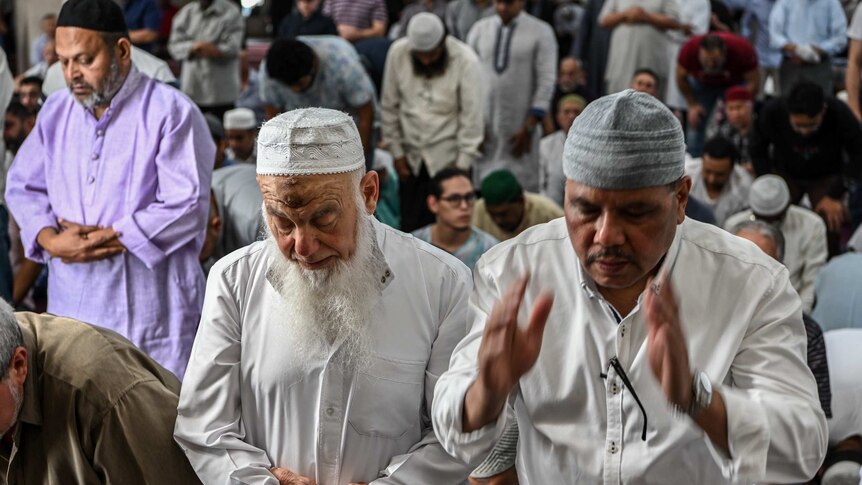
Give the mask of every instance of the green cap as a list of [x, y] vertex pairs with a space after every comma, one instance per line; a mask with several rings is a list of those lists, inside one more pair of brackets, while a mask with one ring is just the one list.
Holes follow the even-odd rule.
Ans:
[[486, 205], [490, 206], [503, 204], [517, 200], [523, 193], [523, 189], [512, 172], [504, 169], [495, 171], [490, 173], [482, 180], [481, 187], [481, 193]]

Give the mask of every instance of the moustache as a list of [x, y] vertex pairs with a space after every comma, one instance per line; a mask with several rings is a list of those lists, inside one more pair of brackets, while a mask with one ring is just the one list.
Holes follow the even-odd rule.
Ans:
[[621, 248], [615, 247], [608, 247], [587, 255], [587, 263], [591, 264], [600, 259], [621, 259], [631, 263], [635, 259], [630, 255], [625, 253]]

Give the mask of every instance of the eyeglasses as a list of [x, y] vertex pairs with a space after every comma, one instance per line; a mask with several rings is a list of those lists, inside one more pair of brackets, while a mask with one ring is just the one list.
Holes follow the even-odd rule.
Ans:
[[[644, 421], [642, 431], [642, 441], [646, 441], [647, 425], [647, 415], [645, 410], [624, 369], [615, 356], [610, 359], [609, 364], [615, 371], [625, 386], [632, 394], [643, 416]], [[607, 379], [607, 374], [603, 373], [599, 373], [600, 377], [603, 379]]]
[[472, 206], [475, 202], [477, 198], [477, 194], [475, 192], [471, 192], [466, 194], [454, 194], [444, 197], [440, 197], [440, 199], [454, 206], [460, 206], [464, 201], [468, 206]]

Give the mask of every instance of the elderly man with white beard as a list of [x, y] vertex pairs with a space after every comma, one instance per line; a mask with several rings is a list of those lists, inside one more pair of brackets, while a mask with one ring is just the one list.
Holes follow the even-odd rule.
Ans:
[[305, 484], [457, 484], [465, 480], [471, 469], [445, 452], [432, 431], [429, 414], [436, 380], [448, 367], [451, 352], [466, 332], [467, 300], [472, 289], [470, 271], [455, 257], [373, 220], [379, 189], [376, 172], [365, 173], [363, 150], [357, 129], [349, 115], [324, 108], [293, 110], [266, 123], [259, 133], [257, 170], [268, 237], [222, 258], [210, 271], [201, 322], [181, 393], [175, 437], [204, 483]]

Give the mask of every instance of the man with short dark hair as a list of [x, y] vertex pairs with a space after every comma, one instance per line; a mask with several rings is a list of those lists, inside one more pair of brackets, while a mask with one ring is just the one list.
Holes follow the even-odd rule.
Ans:
[[12, 101], [7, 108], [5, 114], [4, 139], [7, 149], [12, 153], [13, 158], [35, 125], [36, 119], [36, 114], [29, 110], [21, 103], [16, 101]]
[[271, 118], [279, 113], [306, 107], [322, 107], [347, 112], [353, 116], [362, 140], [368, 167], [373, 159], [372, 133], [376, 112], [376, 96], [374, 87], [354, 48], [346, 40], [333, 36], [310, 36], [293, 39], [278, 39], [270, 47], [260, 69], [260, 97], [265, 106], [266, 118]]
[[14, 313], [9, 305], [0, 300], [0, 361], [4, 367], [0, 388], [0, 424], [4, 445], [0, 449], [0, 482], [7, 484], [59, 483], [188, 484], [199, 483], [185, 456], [172, 438], [180, 385], [176, 377], [124, 338], [112, 331], [78, 321], [46, 314]]
[[659, 78], [657, 73], [651, 69], [647, 68], [640, 68], [635, 71], [629, 87], [634, 90], [639, 92], [643, 92], [657, 98], [661, 88]]
[[481, 197], [473, 212], [473, 225], [486, 232], [501, 241], [511, 239], [530, 227], [547, 222], [563, 216], [563, 211], [555, 202], [548, 198], [539, 194], [525, 191], [512, 173], [506, 170], [499, 170], [489, 174], [482, 180], [481, 191]]
[[429, 179], [446, 167], [455, 166], [468, 171], [480, 155], [479, 147], [484, 135], [483, 110], [481, 91], [480, 65], [475, 53], [464, 43], [446, 34], [443, 21], [433, 13], [423, 12], [415, 15], [407, 26], [406, 37], [394, 42], [388, 53], [381, 100], [381, 132], [383, 140], [394, 157], [394, 167], [400, 180], [401, 229], [409, 233], [435, 220], [426, 203], [429, 192]]
[[41, 106], [43, 101], [43, 94], [42, 89], [43, 81], [40, 77], [30, 76], [22, 79], [18, 84], [18, 88], [16, 93], [21, 104], [33, 113], [36, 114]]
[[708, 119], [715, 107], [716, 103], [723, 95], [727, 88], [737, 85], [744, 85], [754, 96], [760, 88], [760, 74], [757, 53], [747, 40], [735, 34], [718, 32], [694, 37], [682, 46], [677, 60], [676, 81], [680, 91], [685, 98], [688, 108], [687, 150], [694, 157], [700, 157], [703, 150], [704, 136]]
[[739, 163], [739, 154], [735, 146], [728, 139], [721, 137], [716, 137], [707, 141], [700, 165], [686, 173], [692, 178], [692, 187], [690, 195], [708, 206], [713, 212], [717, 225], [722, 226], [727, 218], [748, 207], [748, 193], [753, 179]]
[[847, 191], [844, 181], [845, 175], [859, 181], [862, 170], [862, 129], [849, 107], [841, 101], [825, 96], [819, 85], [811, 83], [799, 83], [785, 98], [771, 101], [761, 111], [752, 135], [750, 151], [755, 171], [759, 175], [775, 173], [783, 177], [789, 185], [793, 203], [798, 203], [804, 195], [808, 195], [811, 205], [825, 220], [830, 233], [830, 254], [838, 254], [838, 234], [848, 217], [846, 204], [842, 200]]
[[477, 195], [467, 172], [451, 166], [440, 171], [432, 178], [427, 203], [430, 210], [436, 217], [436, 222], [412, 232], [414, 236], [454, 255], [472, 270], [482, 254], [499, 242], [491, 235], [472, 225], [472, 216]]
[[20, 226], [26, 258], [49, 265], [48, 312], [77, 319], [118, 331], [179, 377], [184, 373], [197, 327], [205, 282], [197, 259], [203, 239], [215, 149], [205, 121], [197, 107], [181, 92], [143, 75], [130, 63], [131, 48], [120, 7], [111, 0], [68, 0], [58, 16], [57, 47], [69, 89], [52, 95], [42, 108], [36, 126], [19, 151], [9, 173], [6, 195], [10, 211]]

